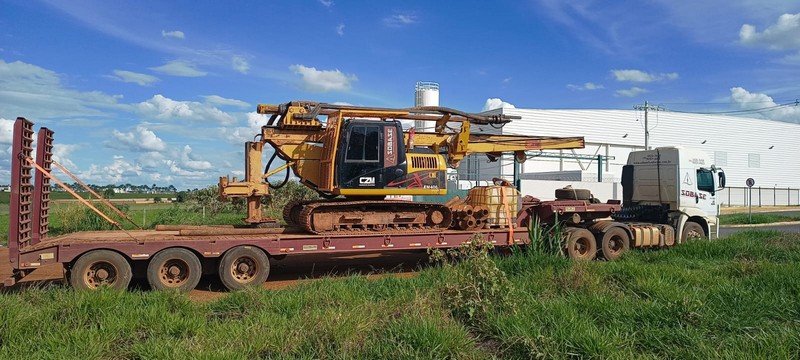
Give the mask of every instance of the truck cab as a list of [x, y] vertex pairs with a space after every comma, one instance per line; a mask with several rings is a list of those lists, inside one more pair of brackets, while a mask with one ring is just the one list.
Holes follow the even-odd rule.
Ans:
[[[715, 194], [725, 186], [725, 175], [723, 170], [713, 165], [711, 159], [704, 152], [692, 149], [672, 147], [660, 147], [655, 149], [631, 152], [623, 169], [622, 181], [623, 191], [623, 211], [636, 215], [636, 220], [648, 221], [673, 225], [677, 234], [685, 234], [686, 226], [695, 227], [691, 223], [699, 225], [703, 231], [702, 237], [714, 238], [718, 237], [718, 225], [719, 205]], [[686, 241], [682, 235], [678, 242]]]

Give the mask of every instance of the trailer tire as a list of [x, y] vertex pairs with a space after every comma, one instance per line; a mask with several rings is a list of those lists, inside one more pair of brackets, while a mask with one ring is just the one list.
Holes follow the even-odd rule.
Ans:
[[93, 250], [82, 255], [73, 263], [69, 272], [69, 283], [74, 289], [81, 290], [93, 290], [104, 286], [116, 290], [124, 290], [128, 288], [132, 277], [132, 272], [130, 264], [123, 256], [116, 252], [109, 250]]
[[699, 239], [703, 240], [707, 239], [704, 231], [702, 226], [695, 222], [691, 221], [687, 221], [684, 226], [683, 233], [682, 231], [681, 241], [684, 243], [694, 240], [698, 240]]
[[619, 227], [612, 227], [602, 234], [600, 241], [600, 247], [603, 258], [609, 261], [616, 260], [629, 250], [630, 244], [630, 236], [625, 230]]
[[232, 291], [242, 289], [246, 287], [259, 285], [265, 282], [270, 272], [270, 265], [269, 258], [261, 249], [251, 246], [238, 246], [227, 250], [220, 260], [219, 267], [219, 276], [221, 281], [226, 288]]
[[586, 189], [560, 188], [555, 190], [555, 195], [556, 199], [577, 200], [588, 200], [592, 198], [592, 194], [590, 190]]
[[597, 251], [597, 242], [595, 237], [589, 230], [581, 228], [568, 229], [566, 236], [566, 254], [569, 258], [577, 260], [586, 261], [592, 260], [596, 257]]
[[149, 284], [153, 290], [174, 290], [180, 292], [187, 292], [193, 290], [198, 284], [202, 276], [202, 269], [201, 262], [195, 254], [187, 249], [174, 247], [161, 250], [152, 257], [147, 268], [147, 279]]

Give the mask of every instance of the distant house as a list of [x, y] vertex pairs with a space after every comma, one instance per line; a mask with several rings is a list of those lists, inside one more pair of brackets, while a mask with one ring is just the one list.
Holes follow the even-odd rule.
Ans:
[[11, 188], [10, 185], [0, 185], [0, 192], [10, 192]]

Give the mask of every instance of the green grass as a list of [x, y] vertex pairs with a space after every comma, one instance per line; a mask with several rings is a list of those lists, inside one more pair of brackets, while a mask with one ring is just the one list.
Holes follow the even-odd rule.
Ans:
[[661, 251], [635, 251], [614, 262], [575, 263], [562, 258], [517, 251], [510, 256], [491, 258], [513, 285], [508, 294], [515, 304], [495, 307], [477, 321], [466, 322], [454, 315], [443, 290], [471, 269], [466, 261], [454, 266], [426, 268], [413, 278], [384, 277], [373, 281], [363, 276], [317, 280], [284, 290], [255, 290], [233, 293], [211, 302], [194, 302], [181, 295], [155, 292], [75, 292], [59, 286], [0, 294], [0, 358], [14, 358], [24, 354], [29, 358], [242, 358], [472, 358], [669, 358], [692, 359], [723, 358], [797, 358], [800, 347], [800, 235], [771, 232], [744, 232], [719, 241], [692, 243]]
[[747, 224], [759, 224], [783, 222], [800, 221], [800, 216], [786, 215], [770, 213], [769, 214], [759, 213], [752, 213], [752, 221], [750, 221], [750, 216], [746, 213], [737, 213], [735, 214], [725, 214], [719, 216], [720, 224], [724, 225]]
[[[160, 203], [156, 204], [116, 204], [136, 225], [145, 229], [152, 229], [158, 224], [181, 224], [192, 225], [215, 224], [243, 224], [242, 220], [247, 215], [237, 212], [219, 212], [215, 213], [208, 211], [203, 215], [202, 209], [194, 211], [181, 204], [171, 204]], [[49, 236], [56, 236], [67, 233], [85, 230], [111, 230], [116, 228], [95, 214], [88, 208], [78, 203], [52, 203], [49, 220]], [[8, 240], [9, 214], [5, 205], [6, 212], [0, 204], [0, 245], [6, 245]], [[134, 225], [113, 213], [109, 208], [103, 211], [127, 230], [137, 229]]]

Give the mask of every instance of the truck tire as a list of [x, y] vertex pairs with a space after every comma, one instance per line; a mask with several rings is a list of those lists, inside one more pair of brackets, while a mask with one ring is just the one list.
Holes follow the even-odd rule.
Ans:
[[695, 222], [691, 221], [687, 221], [684, 226], [684, 228], [682, 233], [681, 240], [683, 243], [699, 239], [703, 240], [707, 239], [704, 231], [702, 226]]
[[197, 256], [189, 250], [175, 247], [162, 250], [152, 257], [147, 268], [147, 279], [149, 284], [153, 290], [174, 290], [180, 292], [187, 292], [193, 290], [199, 282], [202, 275], [202, 266]]
[[270, 264], [268, 256], [259, 248], [251, 246], [237, 246], [225, 252], [220, 261], [219, 266], [219, 276], [221, 281], [226, 288], [232, 291], [242, 289], [249, 286], [256, 286], [265, 282], [270, 272]]
[[592, 198], [591, 190], [584, 189], [560, 188], [555, 190], [555, 195], [556, 199], [577, 200], [588, 200]]
[[619, 227], [612, 227], [602, 234], [600, 241], [600, 248], [603, 258], [609, 261], [617, 260], [623, 254], [628, 251], [630, 244], [630, 236], [625, 230]]
[[592, 260], [596, 257], [597, 251], [597, 242], [595, 237], [589, 230], [581, 228], [573, 228], [566, 231], [566, 254], [569, 258], [577, 260], [586, 261]]
[[74, 262], [69, 271], [69, 282], [72, 287], [79, 290], [94, 290], [101, 287], [107, 287], [116, 290], [124, 290], [128, 288], [132, 277], [132, 272], [130, 264], [123, 256], [116, 252], [109, 250], [93, 250], [82, 255]]

